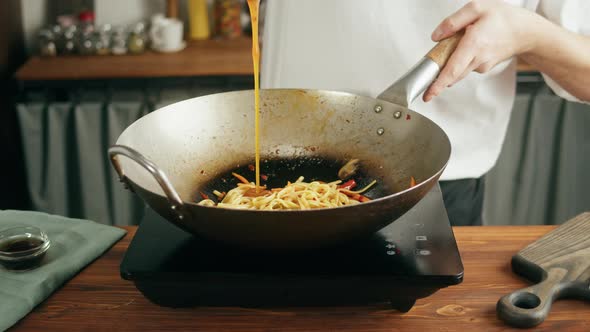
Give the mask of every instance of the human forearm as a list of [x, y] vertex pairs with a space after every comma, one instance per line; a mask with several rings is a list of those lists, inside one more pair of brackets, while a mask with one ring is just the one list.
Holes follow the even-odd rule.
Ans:
[[584, 101], [590, 101], [590, 37], [577, 34], [569, 31], [544, 19], [537, 29], [531, 32], [532, 47], [519, 55], [522, 59], [552, 79], [573, 96]]
[[473, 71], [485, 73], [501, 62], [514, 56], [520, 56], [552, 79], [570, 94], [582, 100], [590, 101], [590, 38], [570, 32], [533, 12], [513, 6], [498, 0], [473, 0], [443, 21], [433, 33], [433, 40], [437, 41], [450, 36], [460, 30], [465, 29], [465, 34], [437, 79], [424, 93], [423, 100], [428, 101], [448, 87], [456, 83]]

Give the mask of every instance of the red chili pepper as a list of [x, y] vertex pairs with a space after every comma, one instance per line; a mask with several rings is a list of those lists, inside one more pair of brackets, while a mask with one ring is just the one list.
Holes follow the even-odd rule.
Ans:
[[255, 166], [251, 164], [250, 165], [249, 163], [248, 168], [250, 171], [255, 171]]
[[203, 200], [204, 199], [209, 199], [209, 196], [202, 192], [200, 192], [200, 194]]
[[350, 190], [356, 186], [356, 183], [354, 179], [350, 179], [350, 180], [338, 186], [339, 189], [343, 189]]
[[268, 180], [268, 176], [263, 174], [260, 175], [260, 176], [263, 181], [267, 181]]

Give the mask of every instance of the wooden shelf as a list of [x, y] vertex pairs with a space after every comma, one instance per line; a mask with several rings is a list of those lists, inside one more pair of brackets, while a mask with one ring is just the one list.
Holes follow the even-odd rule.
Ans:
[[[186, 49], [177, 53], [166, 54], [149, 51], [141, 55], [75, 56], [42, 57], [38, 56], [31, 57], [16, 73], [16, 78], [21, 81], [78, 80], [130, 78], [186, 77], [209, 76], [253, 75], [253, 69], [251, 55], [251, 39], [246, 37], [230, 40], [213, 40], [189, 42]], [[518, 71], [523, 72], [536, 71], [533, 67], [519, 60]]]
[[150, 51], [140, 55], [76, 56], [43, 57], [37, 56], [32, 57], [16, 72], [16, 78], [21, 81], [72, 80], [166, 77], [221, 76], [238, 75], [253, 75], [253, 66], [251, 56], [251, 39], [244, 37], [231, 40], [213, 40], [189, 42], [187, 46], [183, 51], [167, 54]]

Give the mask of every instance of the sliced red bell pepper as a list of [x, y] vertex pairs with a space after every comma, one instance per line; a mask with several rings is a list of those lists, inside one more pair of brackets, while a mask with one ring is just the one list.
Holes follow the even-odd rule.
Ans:
[[354, 179], [351, 179], [346, 182], [338, 186], [339, 189], [343, 189], [350, 190], [356, 186], [356, 183]]

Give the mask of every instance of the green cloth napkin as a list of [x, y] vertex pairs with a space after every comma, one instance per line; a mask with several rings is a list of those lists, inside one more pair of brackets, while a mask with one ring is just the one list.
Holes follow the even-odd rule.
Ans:
[[0, 265], [0, 331], [7, 329], [17, 322], [59, 287], [95, 259], [101, 255], [116, 242], [125, 235], [126, 231], [119, 228], [103, 225], [92, 221], [68, 218], [37, 212], [5, 210], [0, 212], [0, 229], [18, 226], [34, 226], [40, 228], [49, 238], [51, 245], [39, 267], [32, 270], [21, 272], [8, 271]]

